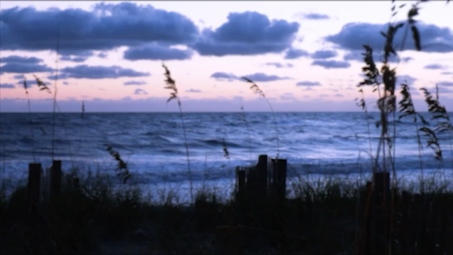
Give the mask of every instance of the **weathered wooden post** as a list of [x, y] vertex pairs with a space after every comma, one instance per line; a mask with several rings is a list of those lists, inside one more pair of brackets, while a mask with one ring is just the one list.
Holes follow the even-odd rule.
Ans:
[[279, 201], [284, 201], [286, 198], [286, 182], [287, 164], [287, 160], [285, 159], [273, 159], [272, 162], [272, 192], [274, 197]]
[[28, 220], [29, 224], [34, 225], [36, 221], [40, 203], [40, 190], [41, 168], [41, 163], [29, 163], [29, 172], [27, 189], [28, 197]]
[[244, 198], [245, 190], [245, 170], [243, 169], [239, 166], [237, 166], [236, 169], [236, 200], [242, 202]]
[[255, 167], [251, 167], [246, 170], [248, 170], [246, 176], [246, 188], [245, 186], [246, 192], [247, 194], [244, 196], [251, 197], [256, 197], [257, 191], [258, 176], [257, 175], [258, 170], [256, 166]]
[[61, 161], [59, 160], [54, 160], [51, 168], [50, 181], [50, 199], [52, 206], [56, 206], [57, 201], [60, 196], [61, 190], [61, 182], [62, 176], [61, 165]]
[[367, 254], [371, 254], [371, 229], [372, 207], [373, 189], [372, 182], [366, 182], [366, 190], [360, 192], [360, 200], [361, 210], [359, 215], [361, 224], [361, 233], [359, 237], [357, 246], [356, 248], [357, 254], [363, 255]]
[[264, 199], [266, 195], [267, 191], [267, 174], [268, 176], [267, 170], [268, 172], [267, 164], [268, 156], [266, 155], [259, 155], [258, 159], [257, 170], [257, 194], [260, 198]]
[[286, 186], [287, 166], [287, 160], [285, 159], [278, 159], [277, 163], [278, 173], [278, 197], [280, 201], [285, 201], [286, 197]]
[[375, 172], [373, 175], [374, 197], [373, 212], [373, 227], [374, 231], [373, 242], [373, 252], [377, 252], [377, 254], [387, 254], [389, 245], [388, 246], [389, 238], [390, 226], [389, 222], [390, 208], [390, 176], [388, 172]]
[[73, 180], [73, 186], [74, 190], [78, 191], [80, 186], [80, 182], [79, 178], [75, 177]]

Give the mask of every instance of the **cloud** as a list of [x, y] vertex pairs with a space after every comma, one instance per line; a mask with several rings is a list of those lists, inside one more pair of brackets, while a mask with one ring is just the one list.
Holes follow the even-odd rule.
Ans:
[[107, 56], [107, 54], [102, 52], [97, 55], [99, 58], [106, 58]]
[[444, 81], [436, 83], [440, 86], [453, 86], [453, 82], [449, 81]]
[[193, 50], [183, 50], [165, 47], [157, 45], [149, 45], [142, 47], [134, 47], [130, 48], [124, 52], [124, 58], [128, 60], [184, 60], [192, 58]]
[[337, 97], [343, 97], [343, 95], [339, 93], [338, 93], [333, 96]]
[[310, 55], [313, 59], [325, 59], [335, 57], [338, 55], [335, 51], [331, 50], [320, 50], [315, 52]]
[[306, 81], [300, 81], [302, 82], [298, 82], [297, 81], [296, 86], [305, 86], [307, 87], [318, 86], [322, 85], [318, 82]]
[[62, 55], [79, 55], [83, 53], [87, 54], [94, 50], [109, 50], [124, 46], [139, 46], [146, 43], [157, 42], [171, 44], [186, 44], [194, 41], [198, 36], [198, 29], [192, 21], [183, 15], [155, 8], [150, 5], [139, 5], [127, 2], [113, 4], [97, 3], [91, 11], [74, 8], [62, 10], [55, 8], [44, 10], [37, 10], [33, 7], [23, 8], [13, 8], [1, 10], [0, 15], [0, 35], [2, 39], [2, 50], [55, 50], [57, 39], [57, 31], [59, 27], [60, 49]]
[[88, 57], [79, 56], [75, 56], [65, 55], [67, 56], [63, 56], [59, 59], [65, 61], [80, 62], [84, 62], [87, 58]]
[[449, 75], [453, 74], [453, 72], [443, 72], [440, 74], [445, 75]]
[[316, 65], [321, 66], [327, 69], [334, 68], [349, 68], [350, 66], [351, 65], [347, 62], [342, 61], [326, 60], [314, 60], [311, 65], [314, 66]]
[[232, 82], [230, 81], [239, 80], [241, 79], [233, 74], [221, 72], [216, 72], [211, 75], [210, 78], [213, 78], [217, 80], [218, 81], [224, 81], [226, 80]]
[[438, 64], [430, 64], [423, 67], [426, 69], [430, 69], [435, 70], [439, 69], [443, 70], [447, 69], [447, 66]]
[[0, 84], [0, 88], [15, 88], [15, 85], [10, 83], [2, 83], [4, 84]]
[[147, 95], [148, 94], [145, 90], [141, 89], [136, 89], [134, 92], [135, 95]]
[[285, 93], [281, 95], [280, 98], [282, 100], [296, 100], [296, 99], [292, 93]]
[[300, 25], [296, 22], [288, 22], [284, 20], [274, 20], [270, 21], [267, 16], [256, 12], [244, 12], [242, 13], [230, 13], [227, 18], [229, 20], [215, 30], [209, 28], [203, 30], [198, 41], [190, 46], [194, 49], [201, 55], [208, 56], [243, 55], [256, 55], [268, 53], [279, 53], [290, 47], [295, 38]]
[[299, 49], [297, 49], [291, 48], [286, 51], [284, 59], [295, 59], [306, 56], [309, 56], [309, 53], [307, 51]]
[[128, 82], [124, 82], [124, 85], [128, 86], [131, 85], [144, 85], [147, 83], [144, 81], [126, 81]]
[[408, 85], [408, 86], [412, 86], [417, 79], [409, 75], [397, 75], [396, 78], [396, 84], [399, 84], [397, 85], [404, 83]]
[[280, 80], [285, 80], [290, 79], [292, 78], [286, 77], [281, 77], [274, 75], [269, 75], [262, 73], [254, 73], [256, 74], [245, 75], [243, 76], [255, 82], [268, 82]]
[[60, 73], [57, 75], [53, 75], [47, 76], [47, 79], [54, 80], [59, 79], [57, 80], [66, 79], [68, 78], [68, 75], [66, 74]]
[[[453, 90], [449, 88], [443, 87], [439, 86], [441, 87], [438, 87], [438, 92], [441, 93], [453, 93]], [[434, 90], [435, 91], [436, 91], [435, 87]]]
[[[339, 33], [325, 37], [326, 41], [336, 44], [340, 48], [350, 50], [363, 50], [364, 43], [374, 49], [383, 49], [385, 43], [385, 39], [380, 32], [386, 32], [388, 25], [384, 24], [356, 23], [345, 24]], [[420, 35], [422, 43], [422, 51], [429, 52], [449, 52], [453, 51], [453, 47], [451, 47], [451, 43], [453, 40], [453, 32], [447, 27], [442, 28], [435, 25], [418, 22], [416, 25]], [[395, 34], [394, 42], [401, 42], [406, 24]], [[406, 43], [404, 50], [415, 50], [414, 41], [410, 38], [410, 42]]]
[[63, 76], [67, 78], [77, 78], [100, 79], [110, 78], [131, 77], [139, 77], [150, 76], [150, 73], [140, 72], [129, 69], [124, 68], [117, 66], [109, 66], [111, 67], [103, 66], [95, 66], [80, 65], [73, 67], [66, 67], [61, 70]]
[[319, 20], [326, 19], [330, 19], [330, 17], [328, 15], [324, 14], [312, 13], [308, 13], [310, 14], [305, 14], [302, 16], [306, 19]]
[[24, 63], [8, 63], [0, 67], [1, 72], [8, 73], [28, 73], [45, 72], [49, 72], [53, 71], [53, 69], [48, 67], [45, 65], [34, 64]]
[[292, 68], [293, 66], [293, 64], [289, 63], [283, 64], [276, 62], [271, 62], [264, 64], [270, 66], [275, 66], [277, 68]]
[[201, 93], [201, 90], [195, 89], [188, 89], [190, 90], [186, 90], [185, 92], [192, 93]]
[[68, 85], [69, 83], [65, 81], [66, 82], [63, 82], [64, 85]]
[[14, 55], [11, 56], [5, 57], [0, 58], [0, 63], [5, 63], [24, 64], [37, 64], [43, 61], [41, 59], [34, 57], [25, 57]]
[[[361, 50], [355, 50], [347, 52], [343, 57], [343, 60], [347, 61], [352, 60], [362, 62], [364, 61], [364, 56], [361, 54], [365, 52], [364, 48]], [[391, 63], [397, 63], [398, 61], [399, 60], [403, 62], [408, 62], [414, 59], [410, 57], [406, 57], [400, 58], [399, 56], [391, 55], [388, 60]], [[374, 60], [376, 64], [379, 60], [381, 63], [384, 59], [384, 53], [380, 51], [373, 51], [373, 60]]]
[[[31, 87], [33, 85], [37, 85], [37, 83], [35, 79], [31, 80], [26, 80], [27, 87]], [[20, 81], [19, 81], [15, 84], [22, 85], [23, 87], [23, 83], [24, 81], [22, 80]], [[49, 82], [45, 82], [43, 81], [45, 85], [51, 85], [51, 83]]]

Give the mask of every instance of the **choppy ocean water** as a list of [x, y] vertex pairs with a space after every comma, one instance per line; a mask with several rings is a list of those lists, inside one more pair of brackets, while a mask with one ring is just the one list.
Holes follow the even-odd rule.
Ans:
[[[78, 113], [57, 113], [55, 125], [55, 158], [63, 160], [63, 170], [68, 171], [72, 167], [77, 167], [82, 172], [88, 169], [115, 174], [116, 163], [106, 149], [105, 144], [111, 144], [127, 163], [132, 176], [131, 181], [144, 185], [158, 185], [164, 183], [169, 183], [186, 185], [188, 178], [185, 146], [181, 119], [179, 113], [85, 113], [84, 118]], [[288, 174], [289, 178], [299, 175], [323, 176], [327, 175], [350, 176], [357, 176], [361, 173], [370, 173], [370, 135], [372, 155], [375, 155], [380, 130], [374, 124], [379, 118], [378, 113], [365, 114], [361, 112], [323, 113], [308, 112], [304, 113], [276, 113], [279, 144], [279, 157], [288, 159]], [[192, 179], [197, 183], [205, 182], [225, 184], [233, 182], [235, 165], [246, 166], [256, 162], [259, 154], [267, 154], [275, 158], [277, 151], [277, 135], [273, 115], [269, 113], [242, 113], [184, 113], [184, 119], [192, 172]], [[15, 179], [23, 178], [27, 172], [28, 163], [33, 162], [33, 145], [37, 163], [41, 162], [44, 167], [50, 167], [53, 123], [53, 113], [1, 113], [0, 155], [2, 174], [2, 178]], [[410, 118], [396, 121], [396, 170], [398, 175], [410, 178], [420, 174], [420, 165], [415, 125]], [[426, 147], [426, 140], [422, 139], [424, 147], [422, 152], [423, 166], [426, 173], [436, 173], [440, 171], [439, 161], [435, 160], [433, 151]], [[439, 137], [444, 156], [444, 169], [451, 169], [450, 148], [447, 133]], [[224, 140], [229, 153], [229, 158], [224, 156], [223, 146]], [[367, 122], [371, 130], [368, 134]]]

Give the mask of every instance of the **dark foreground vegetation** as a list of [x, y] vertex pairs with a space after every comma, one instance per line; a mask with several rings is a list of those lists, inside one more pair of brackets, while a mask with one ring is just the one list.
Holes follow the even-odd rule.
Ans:
[[[7, 199], [3, 194], [0, 204], [0, 254], [217, 254], [363, 254], [363, 245], [366, 240], [379, 240], [380, 231], [365, 234], [367, 209], [367, 205], [372, 201], [366, 186], [342, 180], [331, 179], [321, 182], [307, 182], [302, 178], [287, 189], [293, 193], [292, 197], [284, 200], [262, 199], [258, 197], [246, 197], [239, 202], [233, 197], [227, 200], [217, 197], [215, 193], [199, 191], [195, 197], [195, 202], [189, 206], [176, 203], [171, 194], [154, 201], [136, 187], [115, 191], [110, 178], [98, 174], [80, 180], [78, 185], [74, 183], [74, 176], [64, 175], [60, 195], [55, 201], [58, 206], [52, 206], [44, 195], [37, 219], [30, 222], [27, 207], [27, 187], [20, 187]], [[390, 219], [387, 233], [392, 241], [385, 247], [368, 247], [369, 254], [391, 249], [393, 254], [453, 254], [453, 193], [447, 190], [446, 186], [432, 180], [425, 181], [424, 194], [415, 194], [416, 189], [404, 184], [404, 189], [391, 189], [394, 203], [389, 206]]]

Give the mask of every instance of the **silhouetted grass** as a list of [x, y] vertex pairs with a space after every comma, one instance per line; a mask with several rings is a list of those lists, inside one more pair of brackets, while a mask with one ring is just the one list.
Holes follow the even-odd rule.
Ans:
[[[243, 203], [238, 203], [233, 196], [226, 199], [219, 196], [215, 190], [204, 189], [197, 192], [193, 204], [186, 206], [174, 202], [174, 192], [166, 192], [171, 197], [162, 197], [160, 201], [150, 201], [138, 187], [130, 186], [115, 187], [113, 179], [109, 176], [91, 172], [84, 177], [78, 176], [74, 173], [65, 175], [63, 182], [62, 195], [56, 217], [42, 209], [38, 228], [33, 229], [26, 223], [26, 187], [20, 187], [8, 198], [0, 199], [0, 254], [117, 254], [121, 251], [128, 254], [136, 253], [147, 254], [326, 254], [354, 254], [357, 231], [357, 208], [361, 208], [364, 202], [361, 196], [366, 189], [363, 185], [352, 180], [330, 178], [322, 180], [310, 180], [303, 178], [291, 182], [291, 188], [287, 192], [291, 194], [285, 202], [276, 204], [272, 201], [248, 199]], [[434, 247], [438, 242], [447, 254], [453, 250], [453, 245], [448, 241], [453, 235], [452, 228], [442, 228], [443, 224], [453, 223], [449, 213], [453, 213], [453, 192], [448, 188], [449, 182], [438, 178], [426, 178], [424, 198], [430, 199], [433, 208], [422, 218], [430, 222], [430, 239], [425, 241]], [[420, 231], [421, 225], [410, 223], [414, 218], [405, 212], [418, 205], [415, 200], [396, 203], [396, 215], [407, 215], [398, 217], [398, 226], [408, 235], [396, 237], [402, 242], [394, 254], [408, 254], [418, 238], [408, 234]], [[416, 191], [419, 183], [402, 183], [399, 188], [399, 195], [403, 191], [412, 192]], [[73, 181], [76, 177], [80, 179], [79, 189], [74, 188]]]
[[279, 155], [280, 145], [279, 134], [277, 121], [276, 118], [275, 113], [272, 106], [267, 98], [265, 94], [260, 88], [260, 87], [251, 80], [246, 77], [242, 77], [242, 79], [246, 81], [247, 83], [251, 83], [250, 89], [254, 92], [258, 94], [264, 98], [269, 106], [273, 115], [274, 122], [276, 134], [277, 146], [277, 153], [276, 157], [277, 159]]
[[178, 104], [183, 130], [184, 142], [185, 146], [188, 171], [190, 187], [190, 195], [192, 203], [193, 201], [193, 192], [192, 175], [190, 163], [189, 149], [187, 141], [186, 132], [183, 113], [182, 111], [181, 102], [179, 98], [175, 80], [171, 77], [171, 74], [169, 70], [165, 65], [166, 64], [162, 64], [162, 66], [165, 70], [165, 82], [166, 84], [165, 89], [167, 89], [171, 90], [170, 95], [170, 96], [167, 101], [167, 103], [172, 100], [176, 100]]

